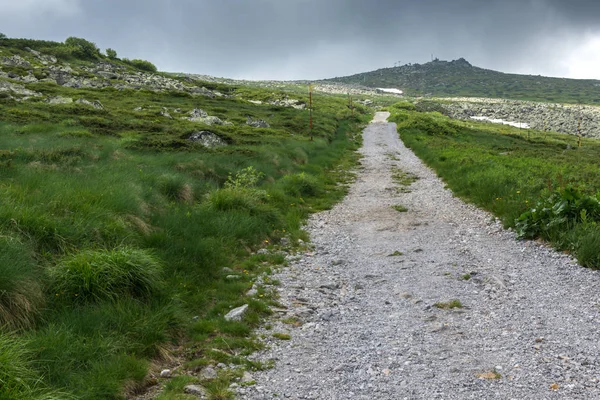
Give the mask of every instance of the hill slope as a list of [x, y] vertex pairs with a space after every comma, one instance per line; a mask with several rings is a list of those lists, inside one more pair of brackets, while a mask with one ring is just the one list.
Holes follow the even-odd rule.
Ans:
[[[95, 44], [79, 38], [68, 38], [64, 43], [0, 38], [0, 399], [23, 400], [60, 399], [123, 399], [166, 388], [161, 398], [184, 398], [185, 385], [196, 384], [211, 398], [231, 398], [230, 383], [241, 378], [244, 369], [255, 370], [264, 366], [242, 357], [259, 347], [251, 331], [273, 306], [272, 269], [285, 261], [283, 250], [302, 246], [307, 237], [301, 226], [310, 211], [328, 208], [343, 196], [348, 172], [356, 159], [353, 152], [360, 144], [359, 125], [370, 119], [368, 109], [357, 103], [351, 110], [346, 96], [313, 95], [313, 131], [309, 130], [308, 94], [305, 87], [280, 89], [221, 84], [159, 72], [149, 61], [118, 59], [114, 50], [102, 54]], [[204, 366], [212, 373], [205, 379], [197, 374]], [[245, 312], [233, 315], [227, 315], [240, 305]], [[161, 367], [171, 367], [172, 372], [160, 375]], [[237, 368], [216, 368], [220, 363]]]
[[472, 66], [469, 62], [462, 58], [451, 62], [437, 60], [424, 64], [410, 64], [398, 67], [386, 68], [345, 77], [338, 77], [326, 80], [348, 84], [358, 84], [370, 87], [393, 87], [401, 89], [408, 95], [463, 96], [506, 98], [528, 100], [592, 104], [600, 102], [600, 80], [580, 80], [527, 75], [509, 74]]

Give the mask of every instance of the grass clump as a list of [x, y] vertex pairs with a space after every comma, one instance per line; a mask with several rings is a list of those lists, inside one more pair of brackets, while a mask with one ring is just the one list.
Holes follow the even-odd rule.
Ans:
[[388, 255], [388, 257], [393, 257], [402, 256], [405, 254], [402, 252], [398, 251], [394, 251], [394, 252]]
[[273, 333], [272, 336], [280, 340], [284, 340], [286, 341], [291, 340], [291, 335], [283, 333]]
[[449, 310], [457, 308], [459, 308], [459, 309], [464, 307], [462, 303], [458, 299], [454, 299], [447, 302], [438, 302], [434, 304], [434, 307], [445, 310]]
[[113, 250], [88, 250], [80, 252], [72, 256], [68, 256], [48, 271], [52, 282], [52, 289], [56, 296], [70, 303], [81, 303], [108, 300], [115, 301], [123, 296], [143, 299], [147, 299], [159, 292], [163, 285], [161, 263], [147, 251], [129, 248], [121, 248]]
[[403, 213], [409, 211], [407, 210], [409, 209], [402, 205], [395, 205], [391, 207], [398, 212]]
[[15, 237], [6, 235], [0, 235], [0, 291], [0, 326], [13, 330], [29, 327], [34, 323], [38, 311], [44, 300], [41, 286], [37, 278], [40, 272], [34, 259], [32, 248]]

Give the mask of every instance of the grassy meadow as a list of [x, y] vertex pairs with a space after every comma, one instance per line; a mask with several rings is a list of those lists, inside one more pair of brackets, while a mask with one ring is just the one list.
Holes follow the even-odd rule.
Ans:
[[580, 148], [577, 136], [514, 128], [509, 126], [452, 120], [436, 112], [418, 112], [412, 103], [399, 103], [389, 108], [392, 114], [390, 121], [396, 122], [402, 140], [427, 164], [432, 167], [456, 195], [489, 211], [501, 219], [505, 226], [514, 228], [521, 238], [539, 238], [551, 242], [557, 249], [568, 251], [575, 255], [583, 266], [600, 269], [600, 176], [598, 172], [598, 155], [600, 151], [600, 141], [583, 138]]
[[[200, 382], [191, 372], [211, 363], [238, 364], [249, 370], [266, 367], [242, 357], [259, 348], [251, 330], [269, 310], [274, 301], [261, 286], [254, 296], [245, 296], [257, 277], [286, 262], [279, 253], [255, 254], [261, 248], [279, 249], [282, 237], [294, 245], [306, 237], [301, 225], [310, 212], [329, 208], [344, 195], [350, 167], [356, 163], [361, 127], [370, 117], [368, 110], [359, 106], [353, 117], [345, 97], [315, 95], [314, 140], [309, 140], [308, 111], [247, 102], [286, 95], [272, 90], [204, 83], [206, 87], [231, 96], [212, 98], [176, 92], [158, 93], [144, 90], [72, 89], [48, 83], [30, 83], [25, 87], [50, 95], [101, 101], [104, 110], [78, 104], [51, 104], [35, 99], [20, 102], [0, 96], [0, 353], [0, 399], [115, 399], [132, 397], [159, 383], [147, 373], [155, 365], [168, 365], [174, 356], [183, 361], [179, 376], [170, 380], [161, 398], [193, 398], [182, 393], [184, 384]], [[202, 382], [212, 399], [230, 398], [229, 384], [241, 371], [223, 370], [216, 379]], [[235, 125], [210, 127], [180, 118], [196, 107]], [[209, 129], [229, 145], [210, 149], [188, 140], [189, 134]], [[232, 307], [249, 304], [250, 310], [241, 322], [226, 322], [223, 317]], [[271, 128], [253, 128], [246, 125], [247, 116], [268, 121]], [[164, 106], [174, 118], [161, 115]], [[308, 93], [295, 96], [307, 102]]]

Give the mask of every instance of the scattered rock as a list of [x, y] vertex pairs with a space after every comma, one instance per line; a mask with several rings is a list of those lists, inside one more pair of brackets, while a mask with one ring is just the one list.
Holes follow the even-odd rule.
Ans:
[[46, 101], [47, 103], [55, 105], [60, 104], [69, 104], [73, 103], [73, 99], [71, 98], [59, 96], [53, 96], [55, 97], [50, 97], [46, 99]]
[[209, 117], [202, 118], [200, 122], [210, 126], [215, 125], [222, 125], [226, 124], [219, 118], [215, 116], [207, 116]]
[[270, 126], [266, 121], [259, 119], [253, 119], [252, 117], [248, 116], [246, 124], [255, 128], [270, 128]]
[[241, 379], [241, 382], [244, 383], [249, 383], [254, 381], [254, 378], [248, 371], [244, 371], [243, 375]]
[[242, 306], [234, 309], [229, 312], [229, 313], [224, 316], [225, 320], [230, 321], [238, 321], [242, 320], [243, 316], [247, 313], [249, 306], [250, 305], [246, 304]]
[[169, 119], [173, 119], [173, 118], [170, 114], [167, 109], [163, 107], [159, 114], [164, 117], [168, 118]]
[[199, 374], [199, 378], [202, 380], [209, 380], [216, 379], [218, 375], [215, 369], [211, 366], [206, 366]]
[[212, 132], [208, 131], [201, 131], [191, 134], [188, 138], [188, 140], [199, 143], [207, 148], [211, 148], [227, 146], [227, 142]]
[[192, 121], [196, 120], [197, 119], [201, 119], [207, 117], [208, 117], [208, 115], [204, 110], [200, 109], [194, 109], [188, 114], [190, 115], [189, 120]]
[[206, 390], [201, 386], [197, 385], [188, 385], [184, 387], [184, 393], [192, 395], [199, 397], [205, 397], [207, 394]]
[[169, 369], [165, 369], [160, 372], [160, 377], [165, 378], [170, 378], [172, 375], [172, 371]]
[[103, 110], [104, 108], [100, 101], [97, 100], [92, 102], [82, 98], [78, 99], [75, 103], [80, 104], [90, 106], [100, 110]]
[[27, 61], [18, 55], [14, 55], [10, 57], [3, 57], [0, 61], [3, 65], [10, 67], [12, 67], [31, 68], [31, 64]]

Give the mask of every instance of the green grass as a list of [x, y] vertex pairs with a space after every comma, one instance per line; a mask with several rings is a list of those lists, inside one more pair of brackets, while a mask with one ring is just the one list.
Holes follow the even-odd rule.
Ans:
[[457, 308], [462, 308], [464, 307], [462, 303], [458, 299], [454, 299], [447, 302], [438, 302], [434, 304], [434, 307], [445, 310], [449, 310]]
[[600, 269], [600, 228], [600, 206], [598, 193], [600, 189], [600, 176], [597, 172], [597, 155], [600, 150], [600, 143], [592, 139], [583, 139], [582, 147], [578, 147], [577, 137], [563, 134], [533, 131], [529, 133], [512, 127], [477, 123], [453, 121], [437, 113], [420, 113], [397, 109], [390, 119], [397, 122], [401, 138], [417, 155], [433, 168], [455, 194], [491, 212], [501, 220], [505, 227], [515, 228], [520, 236], [526, 238], [541, 238], [550, 242], [558, 249], [573, 252], [583, 266]]
[[[0, 397], [20, 399], [52, 398], [57, 392], [78, 399], [119, 399], [144, 391], [149, 363], [176, 356], [188, 367], [226, 362], [256, 368], [261, 367], [244, 357], [261, 346], [254, 340], [252, 331], [270, 311], [271, 297], [261, 290], [259, 297], [244, 298], [257, 276], [285, 262], [283, 255], [255, 255], [256, 250], [278, 243], [285, 236], [292, 243], [308, 238], [301, 228], [309, 213], [330, 208], [345, 195], [361, 141], [359, 131], [371, 117], [367, 109], [358, 107], [353, 118], [345, 96], [315, 95], [314, 140], [309, 141], [307, 111], [268, 105], [255, 105], [240, 99], [282, 99], [289, 93], [247, 86], [198, 83], [231, 96], [212, 98], [181, 93], [106, 89], [73, 89], [42, 82], [25, 85], [46, 95], [99, 100], [105, 107], [104, 111], [76, 104], [52, 105], [36, 100], [19, 102], [0, 97], [0, 213], [0, 360], [15, 360], [0, 363]], [[196, 107], [236, 125], [210, 127], [178, 118]], [[209, 150], [186, 139], [191, 133], [209, 129], [229, 145]], [[225, 374], [206, 388], [213, 398], [229, 398], [230, 376]], [[229, 309], [247, 303], [251, 307], [243, 322], [226, 322], [222, 317]], [[270, 129], [255, 129], [245, 125], [247, 115], [269, 121]], [[167, 387], [167, 397], [183, 396], [183, 380]], [[24, 41], [2, 49], [10, 54], [28, 55], [21, 47], [32, 43]], [[177, 117], [172, 120], [158, 115], [163, 106]], [[227, 280], [223, 268], [228, 267], [241, 279]], [[296, 87], [294, 97], [307, 102], [305, 91]], [[72, 60], [75, 69], [89, 61]]]
[[408, 212], [408, 208], [402, 205], [395, 205], [391, 207], [398, 212], [403, 213]]
[[394, 251], [394, 252], [388, 255], [388, 257], [393, 257], [402, 256], [405, 254], [402, 252], [398, 251]]

